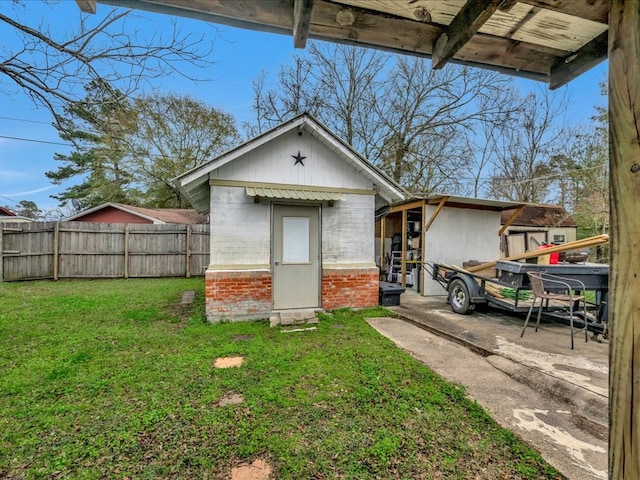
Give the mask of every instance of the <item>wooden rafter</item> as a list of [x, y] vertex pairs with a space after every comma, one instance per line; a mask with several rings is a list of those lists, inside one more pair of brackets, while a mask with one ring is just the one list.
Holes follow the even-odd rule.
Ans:
[[467, 0], [463, 7], [453, 19], [446, 30], [438, 37], [434, 45], [432, 57], [432, 68], [439, 69], [443, 67], [479, 30], [493, 14], [506, 0]]
[[440, 200], [440, 201], [436, 209], [433, 213], [427, 224], [422, 230], [426, 233], [446, 203], [449, 198], [449, 196], [443, 196]]
[[81, 11], [85, 13], [95, 14], [97, 10], [97, 6], [96, 5], [97, 1], [95, 0], [76, 0], [76, 3]]
[[307, 39], [308, 37], [313, 5], [313, 0], [295, 0], [293, 11], [293, 28], [294, 48], [305, 48]]
[[526, 206], [526, 204], [523, 204], [519, 206], [507, 221], [498, 232], [498, 236], [500, 236], [504, 233], [520, 214], [524, 209]]
[[605, 31], [574, 54], [559, 62], [551, 68], [549, 86], [552, 90], [564, 85], [577, 76], [589, 70], [598, 64], [607, 59], [608, 53], [608, 31]]
[[426, 202], [425, 200], [418, 200], [393, 206], [389, 208], [388, 214], [393, 213], [409, 210], [416, 208], [422, 207]]

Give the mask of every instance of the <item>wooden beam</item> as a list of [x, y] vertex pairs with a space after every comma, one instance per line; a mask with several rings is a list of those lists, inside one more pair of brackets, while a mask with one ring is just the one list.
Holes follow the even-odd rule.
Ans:
[[294, 47], [304, 49], [307, 41], [311, 19], [311, 15], [313, 4], [313, 0], [294, 0], [293, 17], [293, 27]]
[[500, 6], [504, 0], [467, 0], [467, 1], [453, 19], [445, 31], [441, 33], [434, 44], [432, 58], [432, 69], [441, 69], [479, 30]]
[[97, 10], [97, 5], [96, 7], [97, 1], [95, 0], [76, 0], [76, 3], [81, 11], [84, 13], [95, 14]]
[[512, 215], [507, 221], [498, 232], [498, 236], [501, 236], [526, 207], [526, 204], [523, 204], [518, 207], [517, 207], [515, 211]]
[[[335, 42], [430, 58], [433, 52], [433, 45], [442, 31], [441, 26], [380, 14], [374, 11], [353, 6], [349, 6], [349, 18], [353, 18], [352, 24], [344, 20], [345, 5], [327, 0], [314, 0], [308, 38]], [[293, 29], [292, 0], [265, 0], [246, 2], [234, 0], [219, 0], [215, 2], [208, 0], [150, 0], [142, 2], [138, 0], [99, 0], [104, 4], [196, 19], [251, 30], [290, 35]], [[485, 34], [476, 33], [450, 62], [458, 64], [479, 67], [534, 80], [549, 82], [549, 65], [566, 56], [565, 51], [538, 45], [533, 45]]]
[[609, 393], [609, 478], [617, 480], [636, 480], [640, 478], [640, 298], [638, 284], [640, 273], [640, 256], [639, 252], [640, 224], [636, 206], [640, 204], [640, 81], [640, 0], [611, 0], [609, 24], [609, 99], [611, 248], [610, 261], [611, 269], [609, 295], [610, 354]]
[[221, 0], [217, 1], [205, 0], [164, 0], [158, 1], [122, 0], [100, 0], [100, 3], [114, 6], [120, 8], [129, 8], [163, 14], [195, 19], [234, 27], [279, 34], [290, 35], [292, 31], [293, 19], [290, 0], [267, 0], [253, 1]]
[[591, 0], [587, 2], [578, 2], [574, 0], [518, 0], [518, 2], [530, 5], [536, 7], [585, 19], [596, 22], [607, 24], [609, 12], [609, 0]]
[[446, 203], [449, 198], [448, 196], [443, 196], [440, 200], [440, 201], [427, 224], [423, 229], [425, 235], [428, 230]]
[[552, 66], [550, 75], [549, 86], [552, 90], [563, 86], [570, 81], [585, 72], [607, 59], [608, 39], [608, 31], [605, 31], [575, 53], [569, 56], [565, 59], [561, 59]]
[[404, 211], [412, 209], [421, 207], [425, 204], [426, 200], [417, 200], [412, 202], [411, 202], [393, 206], [389, 208], [388, 214], [393, 213]]
[[[349, 25], [340, 25], [336, 19], [345, 10], [344, 5], [328, 1], [315, 0], [312, 21], [310, 28], [310, 38], [379, 49], [409, 55], [413, 55], [430, 58], [433, 51], [433, 46], [443, 29], [439, 26], [402, 18], [380, 15], [370, 10], [349, 6], [354, 22]], [[504, 38], [478, 33], [471, 38], [464, 48], [450, 62], [459, 64], [479, 67], [545, 82], [548, 82], [549, 66], [559, 58], [566, 56], [566, 52], [552, 48], [519, 42]]]

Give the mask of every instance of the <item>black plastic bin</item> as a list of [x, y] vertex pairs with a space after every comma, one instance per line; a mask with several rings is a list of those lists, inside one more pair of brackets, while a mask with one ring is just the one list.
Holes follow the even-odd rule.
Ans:
[[379, 284], [379, 304], [383, 306], [393, 306], [400, 305], [400, 294], [405, 292], [405, 288], [399, 285], [381, 281]]

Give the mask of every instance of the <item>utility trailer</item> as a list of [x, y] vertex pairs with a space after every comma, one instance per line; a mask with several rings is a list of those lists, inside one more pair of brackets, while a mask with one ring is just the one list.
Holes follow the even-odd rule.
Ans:
[[[584, 284], [586, 291], [595, 291], [594, 302], [587, 302], [587, 318], [575, 311], [574, 322], [583, 326], [587, 323], [587, 328], [597, 334], [605, 333], [608, 320], [607, 303], [609, 269], [608, 265], [588, 263], [575, 264], [565, 263], [547, 265], [507, 261], [496, 261], [496, 278], [490, 278], [453, 266], [436, 263], [424, 263], [424, 267], [431, 275], [448, 293], [448, 301], [453, 311], [459, 314], [469, 314], [481, 307], [490, 306], [518, 314], [526, 314], [532, 306], [533, 298], [529, 281], [528, 272], [539, 272], [552, 274], [571, 280], [578, 280]], [[549, 319], [568, 323], [569, 313], [566, 304], [550, 302], [544, 304], [542, 314]]]

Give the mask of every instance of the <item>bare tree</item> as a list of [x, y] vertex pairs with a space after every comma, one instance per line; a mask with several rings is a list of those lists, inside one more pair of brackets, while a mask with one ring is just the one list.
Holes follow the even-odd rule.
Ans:
[[374, 108], [375, 99], [389, 55], [378, 51], [341, 45], [310, 42], [308, 51], [301, 56], [296, 56], [292, 65], [281, 66], [276, 85], [269, 89], [265, 86], [267, 79], [264, 74], [254, 81], [254, 109], [257, 125], [248, 129], [251, 134], [261, 132], [303, 112], [311, 114], [364, 155], [369, 156], [377, 140], [375, 129], [377, 125]]
[[264, 75], [254, 82], [255, 101], [254, 106], [258, 125], [252, 132], [261, 131], [302, 112], [311, 113], [362, 154], [408, 188], [425, 191], [462, 191], [469, 175], [461, 175], [474, 166], [470, 162], [472, 155], [460, 155], [467, 136], [472, 134], [481, 122], [504, 122], [505, 109], [513, 104], [509, 102], [510, 79], [492, 72], [450, 65], [441, 71], [432, 71], [427, 60], [396, 57], [383, 53], [349, 46], [311, 42], [307, 56], [296, 58], [293, 65], [281, 67], [277, 84], [269, 89]]
[[[129, 11], [111, 9], [101, 5], [100, 13], [92, 16], [83, 14], [77, 9], [77, 17], [70, 18], [67, 26], [62, 33], [33, 14], [30, 9], [40, 2], [20, 2], [13, 1], [11, 14], [0, 12], [0, 31], [6, 43], [0, 55], [0, 92], [7, 94], [26, 92], [36, 104], [46, 107], [56, 118], [62, 107], [81, 100], [84, 94], [83, 87], [93, 81], [112, 84], [126, 96], [140, 87], [142, 82], [167, 75], [184, 75], [183, 70], [178, 67], [179, 62], [187, 61], [194, 65], [203, 67], [212, 64], [207, 58], [212, 49], [212, 43], [203, 38], [182, 33], [175, 22], [170, 32], [153, 32], [152, 27], [144, 25], [145, 20]], [[62, 7], [50, 2], [49, 9]], [[10, 36], [16, 38], [17, 42], [6, 42]]]
[[565, 149], [566, 136], [564, 112], [566, 112], [569, 101], [565, 93], [555, 93], [539, 88], [526, 97], [520, 113], [501, 129], [498, 138], [489, 190], [493, 197], [510, 201], [541, 203], [551, 200], [552, 188], [558, 175], [552, 160]]
[[384, 125], [384, 143], [375, 157], [385, 171], [409, 189], [427, 192], [441, 191], [458, 192], [464, 189], [463, 183], [469, 180], [470, 156], [461, 154], [468, 144], [468, 139], [480, 125], [487, 123], [504, 124], [504, 118], [512, 104], [510, 95], [506, 95], [510, 89], [510, 81], [505, 77], [490, 71], [452, 65], [442, 70], [432, 70], [427, 62], [421, 59], [401, 57], [390, 73], [385, 90], [376, 103], [380, 120]]

